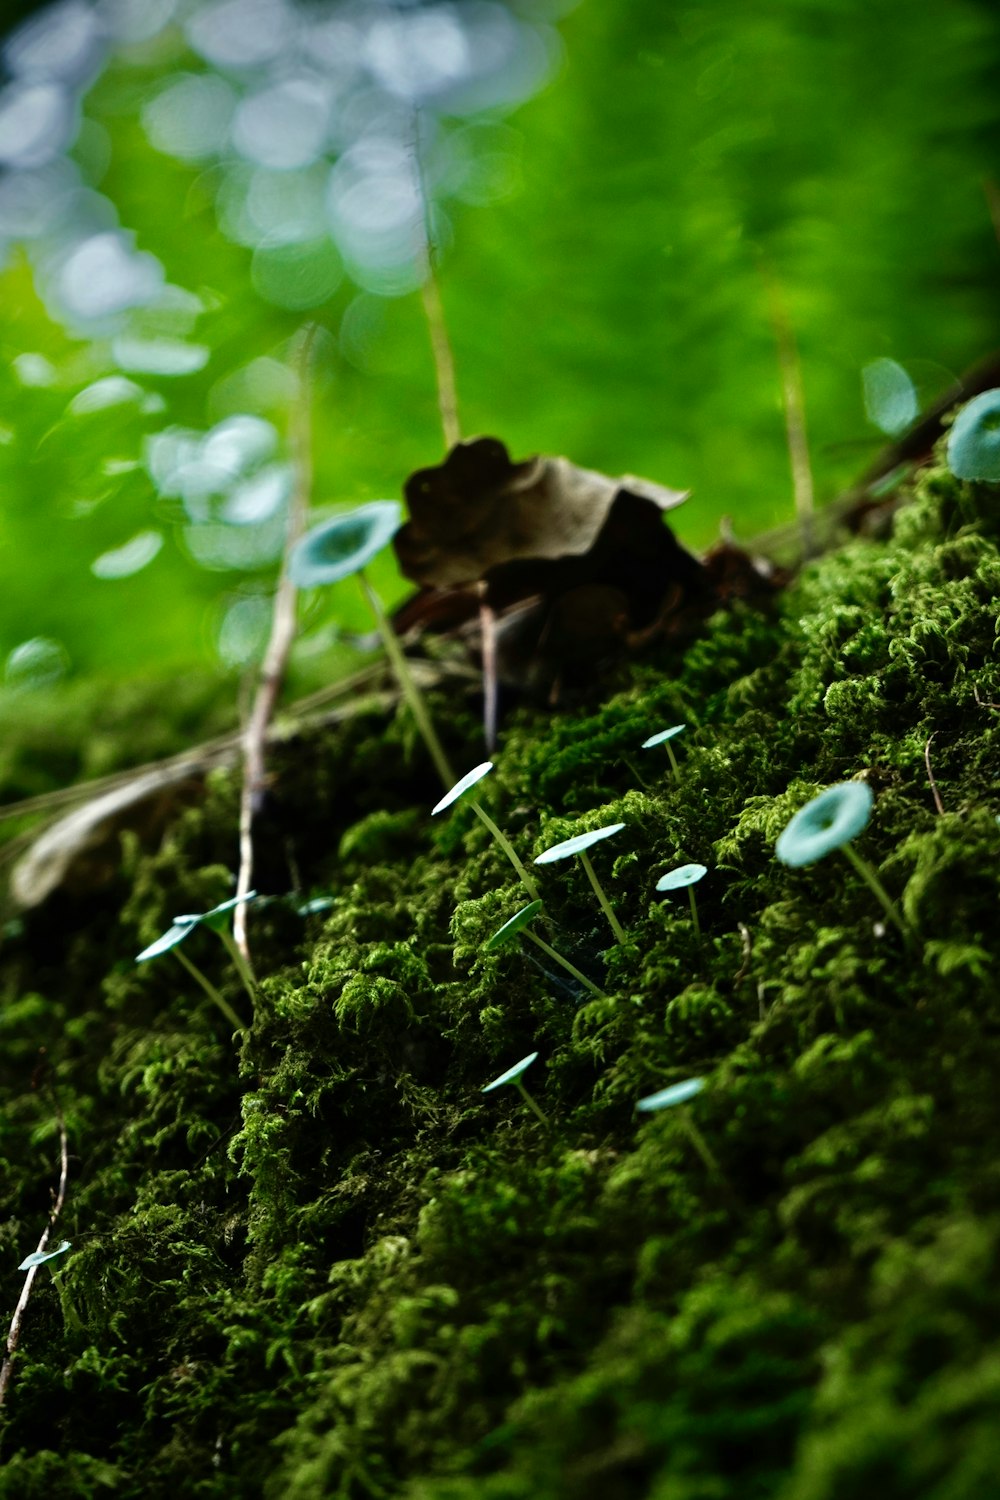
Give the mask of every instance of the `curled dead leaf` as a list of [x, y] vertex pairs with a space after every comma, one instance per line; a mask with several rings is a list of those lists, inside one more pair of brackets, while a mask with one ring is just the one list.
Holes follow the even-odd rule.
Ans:
[[535, 457], [515, 464], [500, 439], [483, 437], [455, 445], [441, 465], [416, 471], [405, 483], [404, 496], [411, 518], [395, 536], [394, 545], [402, 572], [415, 583], [440, 589], [467, 585], [488, 578], [500, 566], [531, 560], [551, 560], [586, 554], [594, 547], [617, 498], [626, 492], [658, 514], [679, 505], [688, 495], [642, 480], [615, 480], [573, 464], [565, 458]]
[[700, 620], [715, 604], [705, 566], [679, 543], [662, 518], [688, 495], [635, 477], [613, 479], [560, 458], [536, 457], [515, 464], [500, 439], [485, 437], [456, 445], [439, 466], [417, 471], [403, 486], [410, 517], [393, 542], [403, 573], [423, 587], [395, 616], [396, 629], [449, 629], [474, 632], [484, 605], [495, 620], [495, 661], [500, 682], [555, 697], [561, 685], [592, 680], [599, 669], [665, 631], [668, 617], [695, 614]]

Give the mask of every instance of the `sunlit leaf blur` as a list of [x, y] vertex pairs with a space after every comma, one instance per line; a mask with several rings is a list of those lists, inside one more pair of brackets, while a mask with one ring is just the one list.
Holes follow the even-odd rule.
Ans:
[[[687, 545], [707, 545], [727, 514], [741, 539], [791, 517], [792, 501], [772, 303], [776, 287], [799, 350], [813, 475], [820, 500], [831, 498], [917, 410], [992, 346], [1000, 310], [1000, 97], [995, 88], [1000, 18], [986, 0], [744, 3], [574, 0], [65, 0], [36, 10], [5, 38], [0, 94], [0, 666], [5, 714], [60, 683], [215, 672], [236, 709], [236, 678], [261, 656], [298, 458], [293, 437], [307, 397], [296, 351], [312, 321], [312, 522], [373, 499], [396, 499], [409, 472], [440, 462], [444, 449], [431, 336], [421, 292], [432, 254], [454, 355], [462, 436], [498, 433], [515, 459], [548, 452], [608, 474], [632, 473], [693, 493], [676, 526]], [[352, 632], [368, 629], [362, 601], [348, 579], [310, 601], [292, 666], [293, 687], [316, 686], [361, 660]], [[388, 551], [373, 564], [383, 596], [397, 601], [409, 591]]]

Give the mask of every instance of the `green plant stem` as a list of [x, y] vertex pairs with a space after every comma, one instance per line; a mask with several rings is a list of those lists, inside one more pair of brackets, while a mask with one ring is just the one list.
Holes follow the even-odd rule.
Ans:
[[794, 331], [779, 286], [768, 265], [762, 261], [761, 270], [770, 307], [771, 318], [776, 340], [786, 427], [786, 436], [793, 486], [794, 502], [802, 539], [803, 555], [808, 558], [816, 551], [814, 488], [805, 419], [805, 406], [801, 364]]
[[689, 900], [693, 925], [697, 941], [700, 948], [702, 941], [702, 936], [697, 911], [696, 902], [693, 885], [688, 887]]
[[721, 1169], [717, 1159], [705, 1140], [704, 1136], [693, 1120], [688, 1110], [682, 1109], [677, 1114], [678, 1122], [686, 1133], [692, 1145], [710, 1173], [725, 1182], [726, 1178]]
[[644, 789], [648, 789], [652, 785], [639, 769], [632, 758], [623, 755], [621, 758], [638, 782]]
[[856, 851], [848, 842], [840, 847], [840, 852], [845, 856], [872, 891], [882, 906], [889, 918], [907, 941], [912, 940], [913, 933], [898, 913], [888, 893], [873, 868]]
[[561, 966], [589, 991], [597, 997], [604, 999], [610, 998], [594, 984], [571, 963], [545, 941], [529, 929], [525, 928], [524, 934], [546, 953], [550, 958]]
[[520, 1080], [515, 1080], [515, 1086], [518, 1090], [526, 1103], [543, 1125], [548, 1126], [550, 1122], [547, 1117], [541, 1109]]
[[398, 638], [392, 628], [379, 599], [362, 569], [358, 574], [359, 581], [376, 621], [390, 664], [445, 788], [451, 788], [458, 779], [449, 764], [432, 722], [422, 695], [413, 677]]
[[615, 915], [599, 882], [586, 850], [580, 850], [579, 857], [586, 871], [599, 903], [611, 926], [617, 942], [623, 945], [626, 941], [626, 935], [620, 923]]
[[515, 869], [522, 883], [533, 901], [541, 900], [537, 887], [510, 842], [507, 838], [478, 802], [469, 798], [469, 804], [484, 825], [501, 848]]
[[180, 947], [174, 947], [173, 951], [178, 959], [209, 997], [220, 1009], [228, 1021], [238, 1030], [243, 1031], [247, 1029], [244, 1023], [222, 995], [197, 966], [187, 956]]
[[224, 929], [215, 929], [225, 945], [249, 997], [252, 1006], [256, 1006], [256, 987], [254, 977], [249, 964], [237, 944], [233, 936]]

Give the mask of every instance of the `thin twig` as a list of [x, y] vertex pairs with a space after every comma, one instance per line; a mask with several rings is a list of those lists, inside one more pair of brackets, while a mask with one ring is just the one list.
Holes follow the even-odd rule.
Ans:
[[[13, 1361], [17, 1351], [24, 1316], [39, 1265], [29, 1267], [10, 1325], [7, 1338], [5, 1355], [0, 1371], [0, 1409], [4, 1404], [13, 1377]], [[35, 1254], [42, 1254], [46, 1249], [51, 1233], [59, 1218], [65, 1202], [68, 1176], [68, 1139], [64, 1115], [54, 1087], [50, 1086], [58, 1125], [60, 1145], [60, 1176], [57, 1190], [47, 1224], [42, 1232]]]
[[811, 557], [815, 549], [815, 498], [806, 427], [801, 365], [794, 330], [777, 283], [767, 266], [762, 261], [761, 272], [767, 293], [772, 325], [776, 340], [795, 506], [805, 558]]
[[734, 988], [740, 984], [745, 977], [749, 974], [752, 962], [752, 938], [749, 927], [745, 923], [739, 922], [738, 929], [741, 938], [742, 950], [742, 960], [741, 967], [733, 977], [732, 983]]
[[936, 731], [931, 733], [926, 743], [924, 755], [928, 778], [938, 815], [943, 815], [945, 810], [933, 772], [930, 755], [930, 747]]
[[310, 363], [317, 327], [314, 322], [306, 328], [299, 352], [299, 389], [292, 416], [291, 439], [295, 484], [290, 501], [284, 551], [274, 598], [271, 629], [252, 710], [243, 737], [244, 769], [239, 822], [240, 861], [236, 893], [239, 903], [234, 910], [233, 935], [236, 946], [249, 967], [250, 957], [247, 933], [247, 895], [251, 888], [254, 858], [252, 830], [254, 817], [262, 805], [267, 783], [265, 752], [267, 732], [285, 674], [288, 657], [295, 637], [297, 591], [288, 571], [291, 552], [303, 532], [312, 487]]
[[487, 753], [491, 755], [496, 748], [497, 741], [499, 710], [498, 704], [499, 696], [497, 666], [497, 648], [496, 615], [487, 598], [488, 586], [482, 579], [477, 586], [480, 622], [484, 703], [483, 708], [484, 735]]

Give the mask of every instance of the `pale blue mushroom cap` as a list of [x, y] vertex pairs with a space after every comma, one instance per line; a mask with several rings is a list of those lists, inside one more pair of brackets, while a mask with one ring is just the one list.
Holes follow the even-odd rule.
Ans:
[[551, 847], [535, 858], [534, 863], [540, 865], [558, 861], [575, 855], [586, 850], [594, 844], [620, 831], [626, 825], [621, 822], [574, 836]]
[[249, 891], [246, 895], [230, 899], [205, 913], [180, 915], [174, 918], [173, 925], [136, 957], [136, 963], [149, 961], [176, 947], [187, 938], [198, 925], [206, 925], [219, 932], [224, 927], [229, 912], [239, 905], [253, 901], [256, 897], [256, 891]]
[[493, 770], [493, 762], [487, 761], [478, 765], [459, 779], [449, 791], [445, 793], [432, 809], [432, 815], [435, 815], [449, 806], [484, 777]]
[[866, 827], [873, 805], [873, 793], [865, 782], [851, 781], [830, 787], [807, 803], [792, 819], [778, 838], [775, 848], [777, 858], [787, 866], [798, 867], [812, 863], [854, 839]]
[[961, 408], [950, 430], [947, 445], [948, 464], [953, 474], [962, 479], [995, 482], [1000, 481], [1000, 389], [990, 389], [976, 396]]
[[489, 1084], [482, 1088], [481, 1092], [489, 1092], [508, 1083], [517, 1082], [521, 1076], [536, 1059], [539, 1054], [535, 1051], [528, 1055], [510, 1068]]
[[197, 919], [191, 918], [180, 922], [176, 922], [164, 933], [137, 955], [135, 962], [140, 963], [151, 960], [176, 947], [189, 936], [198, 924]]
[[692, 1077], [665, 1088], [638, 1101], [635, 1107], [640, 1112], [655, 1112], [684, 1102], [701, 1092], [706, 1085], [703, 1077]]
[[373, 501], [355, 508], [315, 527], [300, 539], [292, 551], [289, 563], [289, 575], [298, 588], [312, 588], [337, 582], [359, 571], [389, 543], [401, 523], [402, 507], [397, 501]]
[[671, 739], [680, 733], [686, 728], [686, 724], [682, 723], [671, 727], [655, 734], [646, 739], [642, 744], [641, 748], [646, 749], [654, 747]]
[[665, 891], [685, 888], [694, 884], [701, 880], [707, 872], [707, 867], [697, 863], [688, 863], [669, 872], [660, 878], [656, 884], [656, 891]]
[[536, 899], [523, 907], [498, 929], [487, 941], [484, 946], [485, 951], [491, 951], [503, 945], [511, 939], [532, 921], [542, 909], [543, 904], [541, 900]]
[[64, 1240], [55, 1249], [46, 1251], [36, 1251], [26, 1256], [18, 1266], [17, 1270], [29, 1270], [61, 1255], [71, 1248], [71, 1241]]

